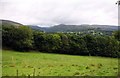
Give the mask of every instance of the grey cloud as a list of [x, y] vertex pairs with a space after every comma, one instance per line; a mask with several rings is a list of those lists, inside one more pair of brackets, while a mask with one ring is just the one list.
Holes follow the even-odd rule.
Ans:
[[0, 15], [1, 15], [0, 19], [6, 19], [10, 20], [17, 21], [24, 24], [38, 24], [47, 25], [62, 24], [60, 23], [67, 24], [106, 24], [117, 25], [118, 16], [117, 11], [117, 7], [115, 4], [116, 0], [0, 0]]

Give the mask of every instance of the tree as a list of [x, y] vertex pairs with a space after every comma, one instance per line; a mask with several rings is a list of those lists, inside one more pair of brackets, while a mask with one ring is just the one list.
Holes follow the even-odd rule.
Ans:
[[40, 33], [35, 33], [34, 36], [34, 44], [36, 49], [40, 51], [53, 52], [55, 52], [60, 48], [61, 40], [60, 36], [57, 34], [50, 34], [44, 33], [38, 32]]
[[113, 32], [113, 37], [118, 40], [120, 41], [120, 30], [116, 31]]
[[4, 27], [3, 25], [2, 35], [3, 34], [2, 36], [3, 40], [3, 46], [7, 47], [11, 47], [13, 49], [21, 51], [25, 51], [31, 49], [32, 47], [32, 40], [33, 36], [32, 31], [29, 27], [23, 26], [16, 27], [14, 26], [8, 26]]
[[59, 53], [68, 54], [69, 54], [70, 50], [69, 41], [68, 35], [63, 33], [59, 33], [59, 34], [61, 41], [60, 48], [58, 50]]
[[86, 54], [90, 55], [88, 54], [93, 55], [97, 55], [95, 53], [97, 48], [96, 47], [96, 40], [95, 36], [88, 34], [84, 36], [83, 39], [85, 40], [87, 49], [88, 49], [88, 53]]
[[119, 47], [119, 42], [115, 39], [113, 37], [107, 36], [99, 36], [95, 39], [97, 39], [97, 48], [98, 48], [96, 52], [94, 53], [100, 56], [113, 57], [119, 57], [120, 56]]
[[84, 39], [80, 36], [79, 35], [71, 34], [73, 35], [69, 36], [70, 42], [69, 41], [70, 52], [71, 50], [70, 54], [81, 55], [89, 55], [86, 43]]

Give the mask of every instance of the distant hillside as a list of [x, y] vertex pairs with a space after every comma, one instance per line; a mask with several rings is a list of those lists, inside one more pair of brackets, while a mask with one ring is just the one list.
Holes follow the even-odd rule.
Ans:
[[5, 26], [22, 26], [22, 24], [15, 22], [7, 20], [0, 20], [1, 25], [0, 23], [0, 25]]
[[46, 27], [42, 27], [30, 25], [27, 25], [34, 30], [43, 31], [45, 31], [49, 28]]
[[111, 34], [113, 31], [118, 30], [118, 26], [114, 26], [104, 25], [69, 25], [59, 24], [61, 25], [57, 25], [52, 27], [43, 27], [33, 26], [29, 26], [33, 29], [42, 30], [42, 31], [49, 32], [91, 32], [89, 31], [101, 32], [107, 34]]
[[[92, 32], [101, 32], [105, 34], [111, 35], [113, 31], [118, 30], [118, 26], [103, 25], [86, 25], [88, 24], [80, 25], [71, 25], [59, 24], [61, 25], [57, 25], [50, 27], [42, 27], [30, 25], [28, 26], [35, 30], [38, 30], [48, 32], [83, 32], [87, 33]], [[3, 23], [1, 24], [0, 25], [5, 26], [20, 26], [24, 25], [16, 22], [15, 22], [7, 20], [0, 20], [0, 23]]]

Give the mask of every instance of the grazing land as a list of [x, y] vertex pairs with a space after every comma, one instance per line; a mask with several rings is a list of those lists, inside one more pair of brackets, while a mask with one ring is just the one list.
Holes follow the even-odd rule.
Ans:
[[2, 55], [3, 55], [3, 59], [2, 74], [4, 76], [16, 76], [18, 72], [18, 76], [26, 76], [30, 75], [41, 76], [117, 76], [118, 72], [118, 59], [116, 58], [99, 57], [87, 56], [81, 56], [57, 54], [52, 54], [37, 52], [19, 52], [8, 50], [3, 50]]

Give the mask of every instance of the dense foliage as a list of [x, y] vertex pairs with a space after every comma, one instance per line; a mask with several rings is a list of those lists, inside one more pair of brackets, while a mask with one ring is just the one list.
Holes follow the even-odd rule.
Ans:
[[118, 31], [114, 32], [113, 35], [114, 36], [108, 36], [97, 34], [99, 35], [90, 34], [70, 33], [48, 33], [42, 32], [35, 30], [30, 29], [29, 27], [21, 26], [17, 27], [13, 26], [3, 26], [2, 34], [3, 42], [3, 47], [7, 47], [11, 48], [15, 50], [23, 51], [32, 50], [37, 50], [42, 52], [57, 53], [67, 54], [76, 55], [88, 55], [97, 56], [114, 57], [120, 57], [119, 40], [120, 42], [118, 35], [119, 37]]
[[114, 38], [120, 41], [120, 30], [113, 32], [113, 34]]
[[33, 35], [32, 30], [30, 28], [23, 26], [16, 27], [14, 26], [8, 26], [10, 27], [3, 26], [2, 33], [2, 34], [3, 48], [4, 46], [17, 50], [21, 51], [30, 50], [28, 49], [32, 48], [32, 44], [33, 40], [32, 41]]

